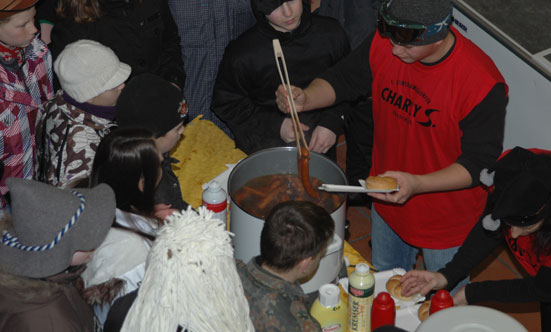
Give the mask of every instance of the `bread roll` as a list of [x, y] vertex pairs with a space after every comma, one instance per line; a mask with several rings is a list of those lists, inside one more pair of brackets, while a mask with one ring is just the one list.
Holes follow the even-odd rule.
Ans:
[[396, 180], [394, 178], [390, 177], [369, 176], [365, 181], [367, 189], [378, 190], [390, 190], [397, 189], [398, 185]]
[[422, 323], [429, 315], [430, 304], [430, 300], [427, 300], [422, 303], [418, 310], [418, 317]]
[[402, 296], [401, 293], [402, 288], [401, 284], [401, 280], [402, 276], [400, 275], [394, 275], [387, 281], [386, 286], [387, 291], [394, 297], [400, 300], [405, 301], [411, 301], [415, 296], [415, 295], [407, 297]]

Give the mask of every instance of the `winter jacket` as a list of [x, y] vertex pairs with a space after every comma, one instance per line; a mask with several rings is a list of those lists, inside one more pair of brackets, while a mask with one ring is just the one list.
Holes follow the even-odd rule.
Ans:
[[95, 332], [95, 325], [93, 313], [89, 305], [82, 299], [74, 285], [76, 280], [84, 268], [84, 266], [72, 272], [65, 272], [46, 279], [33, 279], [16, 276], [0, 270], [0, 332], [16, 332], [20, 331], [31, 332]]
[[4, 208], [6, 203], [2, 197], [9, 191], [4, 181], [9, 177], [16, 177], [29, 179], [33, 177], [35, 145], [35, 123], [39, 109], [47, 100], [53, 97], [52, 80], [53, 76], [51, 55], [47, 46], [36, 36], [31, 43], [25, 50], [25, 61], [22, 67], [15, 67], [0, 65], [0, 159], [4, 165], [4, 175], [0, 182], [0, 208]]
[[[70, 187], [80, 181], [89, 177], [91, 172], [95, 153], [102, 138], [110, 132], [115, 125], [112, 120], [91, 114], [70, 103], [73, 99], [64, 97], [64, 92], [60, 90], [53, 101], [46, 104], [44, 111], [39, 117], [36, 128], [37, 146], [36, 166], [35, 179], [59, 187]], [[107, 107], [100, 107], [106, 110]]]
[[[265, 15], [256, 9], [256, 0], [252, 0], [252, 8], [257, 20], [257, 24], [227, 46], [219, 70], [213, 93], [212, 109], [230, 128], [234, 136], [237, 147], [249, 154], [258, 150], [287, 144], [280, 138], [280, 128], [286, 115], [279, 111], [275, 102], [275, 92], [281, 83], [273, 53], [272, 40], [278, 38], [283, 50], [291, 84], [298, 86], [306, 86], [310, 81], [343, 58], [350, 50], [348, 40], [343, 29], [335, 19], [310, 14], [309, 2], [303, 1], [303, 10], [300, 26], [293, 31], [287, 33], [276, 31], [269, 23]], [[300, 113], [300, 121], [311, 128], [305, 134], [309, 137], [316, 126], [321, 126], [329, 129], [338, 136], [343, 130], [343, 114], [348, 105], [344, 104], [316, 111]]]
[[162, 170], [161, 180], [155, 192], [154, 201], [155, 199], [155, 204], [164, 204], [171, 205], [171, 209], [182, 210], [186, 210], [189, 204], [183, 200], [181, 189], [178, 178], [172, 169], [172, 165], [180, 162], [176, 159], [171, 157], [169, 153], [165, 153], [163, 156], [163, 160], [161, 164]]
[[280, 278], [261, 268], [260, 256], [254, 257], [246, 264], [238, 260], [236, 262], [237, 268], [250, 308], [250, 317], [257, 332], [322, 332], [321, 328], [319, 324], [310, 314], [309, 310], [310, 304], [299, 283], [291, 283]]
[[[132, 67], [132, 76], [147, 72], [156, 74], [173, 83], [183, 89], [185, 82], [185, 73], [181, 54], [180, 43], [177, 27], [168, 7], [167, 0], [102, 0], [99, 5], [104, 15], [96, 21], [91, 23], [76, 23], [73, 19], [56, 20], [52, 32], [50, 48], [55, 59], [67, 44], [82, 39], [89, 39], [97, 41], [113, 50], [122, 62], [126, 63]], [[57, 5], [57, 1], [50, 1], [50, 6]]]

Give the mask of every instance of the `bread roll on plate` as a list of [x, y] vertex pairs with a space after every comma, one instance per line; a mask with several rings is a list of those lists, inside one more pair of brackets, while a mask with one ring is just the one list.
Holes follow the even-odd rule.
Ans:
[[366, 187], [371, 190], [394, 190], [398, 188], [398, 186], [397, 182], [394, 178], [390, 177], [370, 176], [366, 179], [365, 183]]
[[431, 301], [429, 300], [427, 300], [422, 303], [418, 310], [418, 317], [422, 323], [426, 318], [428, 318], [429, 314], [430, 305]]
[[395, 298], [402, 301], [411, 301], [417, 295], [415, 294], [412, 296], [406, 297], [401, 294], [402, 289], [401, 280], [402, 276], [400, 275], [395, 275], [388, 279], [388, 280], [386, 284], [386, 288], [389, 293]]

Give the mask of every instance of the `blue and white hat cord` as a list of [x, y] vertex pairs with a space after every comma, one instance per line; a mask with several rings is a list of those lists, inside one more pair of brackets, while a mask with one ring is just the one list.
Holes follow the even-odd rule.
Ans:
[[80, 201], [80, 204], [77, 210], [66, 225], [64, 226], [56, 236], [53, 241], [47, 244], [38, 246], [31, 246], [25, 245], [20, 243], [18, 238], [5, 231], [1, 241], [4, 245], [25, 251], [45, 251], [50, 249], [57, 245], [62, 238], [77, 221], [79, 217], [83, 211], [86, 205], [86, 201], [83, 195], [76, 191], [72, 191], [72, 194], [78, 197]]

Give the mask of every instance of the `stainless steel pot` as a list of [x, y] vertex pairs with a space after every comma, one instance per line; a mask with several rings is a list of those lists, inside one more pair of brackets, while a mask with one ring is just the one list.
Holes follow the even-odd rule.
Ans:
[[[297, 149], [293, 147], [279, 147], [259, 151], [249, 156], [237, 164], [229, 175], [228, 184], [228, 191], [230, 198], [230, 231], [235, 234], [233, 241], [235, 258], [248, 262], [251, 258], [260, 254], [260, 235], [265, 220], [257, 218], [240, 208], [233, 199], [236, 192], [251, 179], [266, 175], [288, 173], [297, 174]], [[328, 250], [327, 256], [322, 259], [317, 273], [308, 281], [301, 285], [306, 293], [317, 290], [323, 284], [333, 281], [341, 268], [343, 250], [344, 228], [346, 213], [345, 199], [331, 214], [335, 224], [335, 232], [340, 241], [332, 242], [340, 244], [336, 252]], [[346, 185], [347, 181], [344, 173], [336, 163], [321, 154], [310, 152], [310, 176], [318, 178], [325, 183]]]

